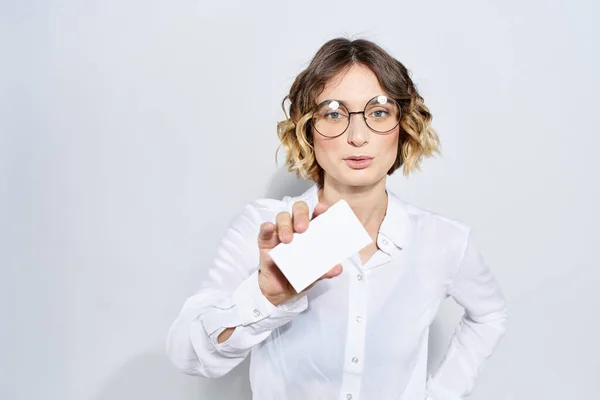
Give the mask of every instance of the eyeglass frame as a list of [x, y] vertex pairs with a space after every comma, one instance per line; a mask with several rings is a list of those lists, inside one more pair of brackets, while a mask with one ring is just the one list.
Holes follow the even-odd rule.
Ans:
[[[363, 111], [359, 111], [351, 112], [343, 101], [335, 99], [327, 99], [323, 101], [316, 105], [311, 113], [311, 117], [308, 121], [313, 129], [322, 136], [328, 138], [336, 138], [342, 135], [347, 131], [349, 127], [351, 122], [351, 118], [353, 114], [362, 114], [363, 118], [367, 127], [372, 131], [377, 134], [383, 135], [387, 134], [396, 128], [400, 124], [402, 113], [402, 108], [399, 102], [395, 99], [384, 94], [380, 94], [373, 97], [367, 101], [364, 107]], [[315, 112], [326, 103], [336, 101], [340, 103], [348, 112], [347, 121], [347, 125], [345, 129], [339, 134], [334, 136], [327, 136], [320, 132], [316, 128], [314, 122], [314, 116]], [[374, 129], [368, 124], [367, 119], [365, 115], [366, 109], [370, 102], [380, 96], [385, 96], [389, 100], [393, 101], [398, 108], [398, 121], [394, 127], [386, 131], [381, 132]]]

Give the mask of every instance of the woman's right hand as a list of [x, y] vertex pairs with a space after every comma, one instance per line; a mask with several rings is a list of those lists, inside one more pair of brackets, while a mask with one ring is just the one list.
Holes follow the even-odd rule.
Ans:
[[[310, 222], [308, 204], [303, 201], [297, 201], [292, 208], [292, 216], [287, 212], [282, 212], [277, 215], [275, 224], [269, 222], [261, 224], [258, 239], [258, 245], [260, 254], [258, 279], [261, 292], [272, 304], [276, 306], [285, 302], [298, 295], [291, 285], [269, 255], [269, 251], [280, 243], [288, 243], [292, 241], [294, 232], [305, 232]], [[339, 275], [342, 271], [342, 264], [337, 264], [326, 274], [302, 291], [307, 291], [322, 279], [332, 278]], [[218, 335], [218, 343], [222, 343], [230, 338], [236, 328], [230, 326]], [[327, 206], [323, 204], [318, 204], [313, 211], [313, 219], [327, 210]]]
[[[299, 200], [292, 206], [292, 216], [287, 212], [282, 212], [277, 215], [275, 224], [268, 222], [261, 224], [258, 239], [258, 246], [260, 251], [258, 280], [260, 289], [263, 294], [272, 304], [276, 306], [289, 300], [298, 294], [291, 285], [269, 255], [269, 251], [280, 243], [288, 243], [292, 241], [294, 232], [302, 233], [306, 231], [310, 223], [308, 203]], [[342, 265], [337, 263], [329, 272], [322, 276], [319, 280], [332, 278], [339, 275], [342, 271]], [[318, 204], [313, 211], [313, 219], [327, 210], [327, 206], [323, 204]], [[302, 292], [309, 289], [316, 284], [317, 280]]]

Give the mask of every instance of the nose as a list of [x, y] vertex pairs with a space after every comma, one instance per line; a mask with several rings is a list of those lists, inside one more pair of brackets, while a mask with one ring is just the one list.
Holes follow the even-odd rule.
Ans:
[[[363, 116], [363, 112], [350, 112], [350, 121], [347, 132], [347, 139], [348, 143], [356, 147], [361, 147], [368, 143], [369, 133], [370, 135], [370, 130], [365, 121]], [[354, 114], [359, 114], [353, 116]]]

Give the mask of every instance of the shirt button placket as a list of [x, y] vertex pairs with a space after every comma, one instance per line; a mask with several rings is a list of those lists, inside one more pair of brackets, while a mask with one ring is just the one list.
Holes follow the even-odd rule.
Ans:
[[366, 303], [367, 291], [365, 271], [362, 268], [362, 264], [356, 255], [352, 260], [352, 268], [355, 268], [356, 273], [349, 283], [348, 301], [347, 330], [345, 353], [345, 357], [344, 374], [341, 393], [339, 398], [349, 400], [359, 400], [362, 381], [362, 360], [364, 356], [365, 336], [365, 326], [364, 321], [367, 316]]

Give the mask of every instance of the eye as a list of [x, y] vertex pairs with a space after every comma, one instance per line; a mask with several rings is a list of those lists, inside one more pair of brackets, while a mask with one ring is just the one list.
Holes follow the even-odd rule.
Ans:
[[376, 110], [371, 113], [371, 115], [375, 118], [383, 118], [389, 115], [390, 113], [386, 110]]
[[328, 119], [338, 119], [342, 117], [340, 113], [336, 111], [331, 112], [327, 113], [326, 112], [325, 117]]

